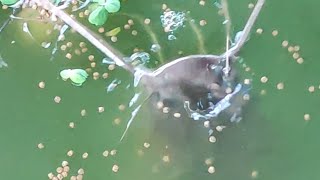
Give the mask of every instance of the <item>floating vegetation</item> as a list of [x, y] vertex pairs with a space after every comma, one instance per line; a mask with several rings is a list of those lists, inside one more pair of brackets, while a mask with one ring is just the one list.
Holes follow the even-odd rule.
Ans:
[[116, 27], [118, 28], [115, 28], [105, 33], [106, 36], [111, 36], [109, 37], [114, 36], [115, 36], [119, 33], [121, 32], [121, 28], [120, 27]]
[[81, 86], [86, 80], [88, 76], [87, 72], [85, 70], [79, 69], [65, 69], [67, 70], [62, 70], [60, 73], [61, 78], [66, 81], [67, 80], [70, 78], [70, 81], [71, 79], [73, 85], [77, 86]]

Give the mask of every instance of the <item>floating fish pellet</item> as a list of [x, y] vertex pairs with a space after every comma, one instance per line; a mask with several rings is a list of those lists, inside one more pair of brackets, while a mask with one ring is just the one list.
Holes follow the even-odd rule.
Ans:
[[214, 166], [210, 166], [208, 169], [208, 173], [212, 174], [216, 171], [215, 170]]
[[158, 101], [156, 105], [158, 109], [162, 109], [164, 105], [162, 101], [159, 101], [159, 103]]
[[69, 125], [70, 128], [74, 128], [75, 127], [75, 123], [74, 122], [70, 122]]
[[135, 36], [139, 33], [135, 30], [132, 30], [131, 34], [134, 36]]
[[203, 124], [205, 128], [209, 128], [210, 126], [210, 121], [207, 120], [203, 122], [205, 123]]
[[263, 83], [265, 83], [269, 80], [268, 79], [266, 76], [262, 76], [264, 77], [261, 77], [260, 81]]
[[129, 24], [125, 24], [124, 27], [124, 29], [128, 30], [129, 28], [130, 30], [130, 25]]
[[199, 6], [200, 5], [204, 6], [205, 5], [205, 1], [204, 0], [200, 0], [199, 2]]
[[99, 73], [98, 72], [94, 72], [93, 75], [93, 79], [95, 80], [99, 79]]
[[304, 114], [304, 119], [305, 121], [309, 121], [311, 119], [310, 114]]
[[164, 155], [166, 156], [163, 156], [162, 160], [167, 163], [171, 160], [170, 159], [168, 155]]
[[126, 106], [122, 104], [118, 106], [118, 108], [120, 111], [124, 111], [126, 107]]
[[277, 85], [277, 89], [280, 90], [284, 89], [284, 83], [280, 82], [282, 83], [278, 83]]
[[98, 107], [98, 112], [100, 113], [104, 112], [105, 108], [104, 110], [104, 107], [100, 106], [102, 107]]
[[106, 150], [101, 154], [105, 157], [107, 157], [109, 155], [109, 151]]
[[114, 156], [115, 154], [116, 156], [117, 150], [114, 149], [110, 151], [110, 155]]
[[87, 52], [88, 50], [88, 48], [82, 48], [81, 51], [83, 53]]
[[102, 27], [101, 26], [98, 30], [99, 33], [104, 33], [105, 29]]
[[67, 42], [66, 46], [67, 44], [67, 47], [71, 48], [73, 44], [71, 43], [73, 42]]
[[48, 175], [49, 180], [50, 179], [53, 179], [54, 175], [51, 171]]
[[78, 174], [76, 177], [76, 180], [82, 180], [83, 179], [83, 175]]
[[144, 20], [144, 24], [149, 25], [151, 21], [149, 18], [147, 18]]
[[163, 107], [163, 113], [169, 113], [169, 107]]
[[64, 172], [61, 173], [61, 174], [63, 177], [64, 178], [68, 176], [68, 173], [64, 171]]
[[63, 172], [63, 168], [62, 167], [58, 167], [56, 170], [57, 173], [62, 173]]
[[86, 114], [86, 110], [84, 109], [83, 108], [80, 112], [81, 116], [85, 116]]
[[79, 12], [78, 16], [81, 18], [83, 18], [85, 16], [84, 13], [85, 12]]
[[71, 175], [70, 180], [77, 180], [77, 177], [76, 176], [72, 176]]
[[179, 113], [175, 113], [172, 115], [176, 118], [180, 118], [181, 116], [181, 114]]
[[244, 94], [243, 96], [243, 100], [247, 101], [250, 100], [250, 95], [248, 94]]
[[4, 10], [8, 9], [8, 6], [7, 5], [3, 5], [2, 8]]
[[162, 10], [166, 10], [168, 7], [166, 4], [162, 4]]
[[298, 59], [300, 57], [299, 53], [295, 52], [294, 54], [293, 52], [293, 57], [294, 59]]
[[72, 57], [73, 56], [69, 53], [67, 53], [65, 57], [68, 59], [71, 59]]
[[200, 20], [200, 23], [199, 21], [200, 26], [204, 26], [208, 23], [207, 22], [206, 20]]
[[119, 170], [119, 166], [117, 165], [113, 165], [112, 170], [113, 172], [117, 173]]
[[88, 154], [89, 155], [86, 151], [84, 154], [83, 152], [82, 158], [84, 159], [88, 158]]
[[63, 178], [62, 174], [58, 174], [57, 177], [59, 180], [62, 180]]
[[205, 159], [205, 163], [208, 167], [209, 166], [213, 164], [213, 162], [212, 158], [209, 158]]
[[266, 90], [261, 90], [260, 93], [261, 95], [265, 95], [266, 94]]
[[36, 146], [40, 149], [43, 149], [44, 147], [43, 143], [40, 143]]
[[250, 79], [245, 79], [244, 82], [244, 84], [249, 85], [250, 83]]
[[60, 103], [61, 99], [61, 97], [57, 96], [55, 96], [54, 101], [56, 103]]
[[85, 169], [81, 168], [77, 171], [79, 173], [77, 174], [83, 175], [84, 174], [84, 170]]
[[74, 152], [71, 150], [70, 149], [67, 153], [67, 156], [71, 157], [72, 155], [73, 157]]
[[288, 47], [288, 52], [293, 52], [294, 50], [295, 49], [291, 46]]
[[41, 81], [40, 83], [39, 81], [38, 87], [42, 89], [45, 88], [45, 82]]
[[108, 73], [103, 73], [102, 75], [103, 79], [107, 79], [108, 77]]
[[258, 34], [262, 34], [263, 33], [263, 29], [259, 28], [256, 30], [257, 35]]
[[114, 70], [116, 66], [114, 64], [110, 64], [108, 67], [108, 71], [109, 69], [110, 71]]
[[63, 51], [65, 51], [67, 47], [66, 45], [61, 45], [60, 49]]
[[214, 143], [216, 142], [216, 138], [214, 136], [210, 136], [209, 138], [209, 142]]
[[94, 55], [89, 55], [88, 58], [89, 61], [94, 61]]
[[229, 86], [227, 89], [226, 87], [225, 93], [229, 94], [233, 91], [232, 90]]
[[84, 42], [80, 42], [79, 45], [79, 47], [84, 48], [86, 47], [86, 44]]
[[75, 49], [74, 52], [75, 54], [79, 56], [80, 54], [81, 56], [81, 51], [79, 49]]
[[300, 57], [300, 58], [297, 59], [297, 63], [300, 64], [302, 64], [304, 61], [304, 59]]
[[56, 178], [55, 176], [51, 179], [54, 180], [59, 180], [57, 176]]
[[130, 20], [129, 18], [128, 23], [130, 26], [134, 25], [134, 22], [131, 18]]
[[143, 144], [145, 148], [149, 148], [150, 146], [150, 144], [146, 142]]
[[70, 167], [69, 166], [65, 166], [64, 168], [63, 166], [63, 171], [65, 172], [69, 172], [70, 171]]
[[96, 66], [96, 64], [97, 63], [94, 62], [90, 63], [90, 66], [93, 68], [97, 67]]
[[294, 45], [294, 51], [299, 51], [300, 50], [300, 46], [296, 45], [295, 47]]
[[89, 10], [85, 10], [84, 13], [85, 16], [87, 16], [91, 13], [90, 12]]
[[255, 171], [255, 170], [251, 172], [251, 177], [253, 178], [257, 178], [258, 174], [258, 171]]
[[277, 30], [273, 30], [272, 33], [273, 36], [277, 36], [278, 35], [278, 31]]
[[249, 10], [250, 9], [254, 8], [254, 4], [253, 3], [249, 3], [248, 6]]
[[117, 40], [117, 36], [112, 36], [111, 39], [112, 42], [117, 42], [118, 38]]
[[308, 89], [309, 92], [312, 93], [315, 91], [315, 87], [314, 86], [310, 86]]
[[227, 127], [225, 126], [216, 126], [216, 130], [219, 132], [222, 132], [223, 129]]
[[282, 47], [287, 47], [289, 43], [288, 41], [284, 40], [282, 43]]
[[65, 167], [69, 165], [68, 161], [62, 161], [61, 165], [63, 166], [61, 167]]

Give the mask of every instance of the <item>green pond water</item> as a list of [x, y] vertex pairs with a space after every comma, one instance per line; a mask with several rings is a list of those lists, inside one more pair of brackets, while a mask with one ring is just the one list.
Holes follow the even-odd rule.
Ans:
[[[203, 128], [203, 123], [193, 121], [181, 110], [182, 118], [173, 117], [174, 109], [165, 115], [148, 102], [144, 103], [123, 141], [119, 141], [133, 110], [143, 100], [141, 99], [132, 107], [127, 106], [135, 93], [142, 91], [142, 88], [125, 87], [133, 82], [133, 76], [119, 67], [112, 71], [101, 63], [103, 55], [78, 34], [67, 31], [65, 41], [58, 46], [71, 40], [73, 46], [65, 51], [59, 49], [54, 59], [50, 62], [52, 46], [46, 50], [39, 45], [44, 41], [52, 42], [57, 38], [58, 30], [48, 36], [45, 32], [54, 26], [34, 21], [27, 21], [34, 40], [22, 30], [22, 24], [26, 20], [14, 20], [0, 34], [0, 52], [8, 67], [0, 68], [0, 168], [1, 179], [16, 180], [20, 179], [35, 180], [48, 179], [47, 174], [51, 172], [56, 174], [56, 169], [65, 160], [69, 162], [70, 170], [68, 177], [76, 175], [79, 168], [85, 169], [84, 179], [92, 180], [113, 179], [193, 180], [198, 179], [240, 180], [253, 179], [252, 174], [257, 173], [257, 179], [297, 180], [306, 179], [319, 179], [319, 152], [320, 148], [319, 133], [320, 128], [319, 63], [316, 47], [318, 43], [320, 23], [318, 19], [320, 2], [315, 0], [298, 1], [284, 0], [280, 1], [266, 0], [249, 41], [240, 53], [246, 65], [252, 69], [246, 73], [240, 64], [236, 64], [242, 79], [252, 79], [251, 95], [241, 122], [237, 124], [223, 122], [228, 126], [220, 133], [216, 133], [217, 143], [209, 143], [207, 130]], [[204, 53], [219, 54], [223, 52], [225, 34], [221, 19], [212, 1], [206, 1], [205, 6], [200, 6], [198, 1], [185, 1], [128, 0], [122, 2], [121, 12], [110, 16], [104, 27], [106, 31], [127, 23], [128, 19], [133, 19], [135, 24], [128, 30], [122, 29], [115, 44], [105, 37], [113, 46], [127, 56], [131, 55], [134, 48], [140, 48], [151, 54], [150, 67], [155, 67], [181, 56], [178, 52], [182, 51], [184, 55]], [[184, 27], [176, 31], [177, 40], [168, 41], [160, 22], [161, 8], [163, 3], [167, 4], [174, 11], [190, 11]], [[80, 87], [73, 86], [70, 81], [64, 82], [59, 76], [60, 71], [67, 68], [90, 68], [89, 55], [94, 55], [96, 64], [92, 72], [109, 73], [109, 78], [94, 80], [91, 73], [86, 82]], [[247, 0], [240, 1], [230, 0], [229, 5], [234, 32], [239, 31], [245, 23], [250, 13], [247, 5], [252, 2]], [[298, 64], [286, 48], [281, 47], [282, 40], [288, 40], [291, 46], [300, 45], [299, 53], [304, 59], [304, 63]], [[88, 51], [79, 56], [74, 53], [81, 41], [86, 42]], [[121, 84], [116, 87], [114, 91], [107, 93], [106, 88], [115, 79], [121, 80]], [[4, 23], [10, 15], [10, 10], [0, 10], [0, 24]], [[161, 50], [158, 54], [150, 52], [150, 46], [155, 43], [161, 44]], [[209, 174], [205, 159], [212, 159], [215, 173]], [[105, 157], [101, 154], [105, 151], [117, 150], [117, 155]], [[31, 18], [32, 11], [23, 10], [19, 16]], [[98, 28], [88, 24], [87, 20], [78, 18], [96, 32]], [[267, 76], [269, 80], [264, 84], [259, 81], [262, 76]], [[37, 84], [42, 81], [46, 83], [45, 89], [40, 89]], [[276, 84], [284, 82], [284, 90], [278, 90]], [[144, 18], [151, 18], [150, 25], [143, 25]], [[199, 26], [199, 20], [207, 20], [207, 26]], [[113, 165], [119, 165], [119, 170], [116, 174], [112, 170]], [[62, 97], [60, 103], [54, 103], [54, 96]], [[276, 28], [280, 33], [274, 38], [271, 33]], [[260, 36], [254, 31], [258, 28], [262, 28], [263, 32]], [[121, 103], [127, 107], [123, 112], [118, 109]], [[71, 61], [64, 56], [69, 52], [73, 55]], [[303, 120], [305, 113], [310, 115], [310, 121]], [[75, 151], [72, 157], [66, 156], [69, 150]], [[138, 31], [137, 37], [130, 34], [133, 29]], [[312, 94], [307, 89], [314, 85], [315, 90]], [[98, 113], [99, 106], [106, 108], [104, 112]], [[79, 114], [84, 108], [87, 113], [85, 117]], [[68, 127], [70, 122], [75, 122], [75, 128]], [[40, 142], [45, 146], [42, 150], [37, 147]], [[120, 118], [120, 125], [114, 122], [115, 118]], [[88, 152], [88, 158], [83, 159], [82, 154]], [[169, 162], [162, 161], [164, 156], [169, 158]], [[145, 142], [150, 144], [149, 148], [144, 147]], [[266, 95], [259, 94], [263, 89]], [[194, 23], [190, 23], [190, 19], [194, 19]]]

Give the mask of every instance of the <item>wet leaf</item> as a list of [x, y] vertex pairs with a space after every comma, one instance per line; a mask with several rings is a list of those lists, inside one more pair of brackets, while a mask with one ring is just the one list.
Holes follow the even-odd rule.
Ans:
[[115, 36], [122, 30], [120, 29], [122, 28], [119, 27], [115, 28], [105, 33], [106, 36]]
[[108, 13], [104, 8], [103, 6], [100, 6], [98, 7], [90, 14], [88, 19], [90, 23], [95, 25], [97, 26], [102, 25], [106, 22], [108, 14]]
[[10, 5], [15, 3], [19, 0], [0, 0], [2, 4], [6, 5]]
[[92, 0], [92, 2], [100, 4], [100, 5], [105, 3], [107, 1], [105, 0]]
[[120, 1], [118, 0], [107, 0], [107, 1], [104, 6], [105, 9], [110, 13], [114, 13], [119, 11], [120, 9]]
[[89, 5], [88, 8], [89, 11], [92, 12], [99, 7], [99, 4], [97, 3], [93, 3]]
[[72, 82], [72, 84], [76, 86], [80, 86], [85, 82], [87, 77], [88, 77], [88, 75], [86, 71], [82, 69], [65, 69], [67, 70], [63, 70], [60, 72], [60, 76], [61, 76], [63, 80], [66, 80], [70, 78]]

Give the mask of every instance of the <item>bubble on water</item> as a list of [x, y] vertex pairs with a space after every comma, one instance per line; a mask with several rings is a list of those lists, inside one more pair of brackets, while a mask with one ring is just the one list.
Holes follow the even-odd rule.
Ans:
[[133, 53], [130, 57], [131, 58], [126, 58], [125, 61], [128, 62], [134, 62], [136, 61], [142, 64], [148, 63], [150, 59], [150, 55], [148, 53], [144, 52], [137, 52]]
[[161, 48], [162, 47], [158, 44], [153, 44], [150, 49], [152, 52], [159, 52]]
[[185, 14], [184, 12], [166, 11], [160, 17], [161, 22], [163, 27], [169, 31], [167, 32], [172, 32], [177, 30], [180, 27], [184, 25], [185, 18]]
[[168, 40], [171, 40], [169, 41], [177, 39], [176, 36], [173, 35], [173, 34], [169, 34], [171, 35], [168, 35]]

